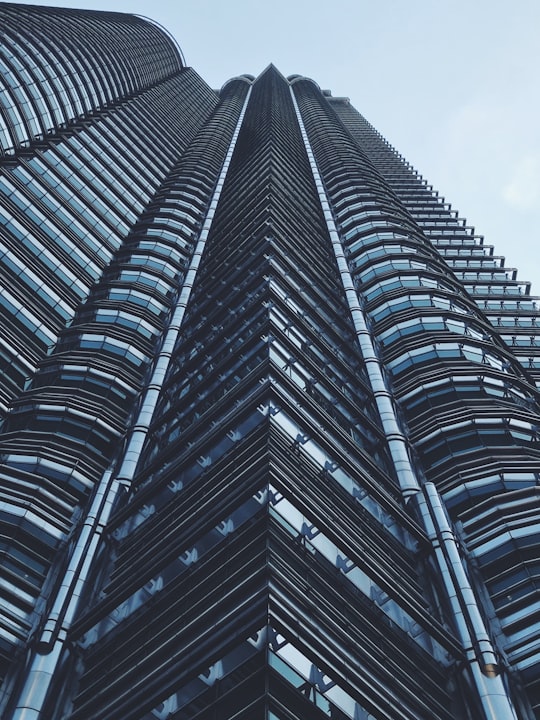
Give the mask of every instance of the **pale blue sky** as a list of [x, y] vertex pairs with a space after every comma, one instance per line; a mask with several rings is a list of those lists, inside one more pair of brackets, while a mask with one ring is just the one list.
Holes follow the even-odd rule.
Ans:
[[520, 268], [519, 278], [533, 281], [533, 290], [540, 294], [540, 100], [540, 0], [331, 0], [250, 0], [59, 0], [40, 4], [131, 12], [151, 17], [166, 27], [177, 39], [189, 63], [214, 87], [218, 88], [230, 77], [243, 73], [257, 74], [272, 61], [285, 75], [297, 73], [312, 77], [320, 86], [351, 98], [352, 103], [439, 191], [507, 260], [506, 265]]

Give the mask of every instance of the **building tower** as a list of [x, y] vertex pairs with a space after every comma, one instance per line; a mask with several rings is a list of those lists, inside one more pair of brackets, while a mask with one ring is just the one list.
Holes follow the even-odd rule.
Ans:
[[217, 94], [187, 66], [174, 42], [155, 24], [131, 15], [2, 4], [1, 193], [3, 423], [0, 429], [2, 716], [15, 720], [248, 720], [533, 720], [540, 717], [539, 477], [537, 308], [529, 290], [356, 110], [300, 75], [285, 78], [271, 65], [261, 75], [232, 78]]

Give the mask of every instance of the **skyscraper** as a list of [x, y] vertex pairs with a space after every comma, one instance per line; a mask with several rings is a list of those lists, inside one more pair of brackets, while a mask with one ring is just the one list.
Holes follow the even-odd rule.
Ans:
[[2, 4], [1, 188], [3, 417], [0, 439], [2, 716], [17, 719], [178, 719], [529, 720], [540, 717], [540, 668], [538, 379], [540, 375], [536, 301], [512, 271], [351, 105], [301, 76], [283, 77], [276, 68], [231, 79], [216, 93], [184, 61], [174, 41], [152, 22], [128, 15]]

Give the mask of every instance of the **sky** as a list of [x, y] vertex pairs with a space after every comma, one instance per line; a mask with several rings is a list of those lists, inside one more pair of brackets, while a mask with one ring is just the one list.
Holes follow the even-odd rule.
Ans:
[[345, 96], [438, 191], [495, 249], [495, 254], [506, 256], [506, 267], [518, 267], [520, 279], [533, 281], [533, 292], [540, 295], [540, 40], [540, 0], [357, 0], [139, 0], [60, 0], [39, 2], [35, 4], [130, 12], [149, 17], [163, 25], [177, 40], [187, 61], [213, 88], [219, 88], [231, 77], [245, 73], [257, 75], [272, 61], [284, 75], [299, 74], [313, 78], [323, 89], [329, 88], [334, 96]]

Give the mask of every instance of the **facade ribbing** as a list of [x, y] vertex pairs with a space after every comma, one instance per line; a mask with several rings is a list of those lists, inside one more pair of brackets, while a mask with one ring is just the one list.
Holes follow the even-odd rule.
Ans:
[[186, 65], [175, 43], [153, 23], [128, 15], [2, 4], [4, 93], [0, 102], [0, 229], [2, 281], [0, 483], [0, 598], [1, 713], [12, 720], [179, 719], [522, 720], [540, 719], [540, 625], [538, 615], [539, 362], [536, 300], [516, 275], [350, 104], [299, 75], [285, 79], [275, 67], [229, 80], [217, 94]]

